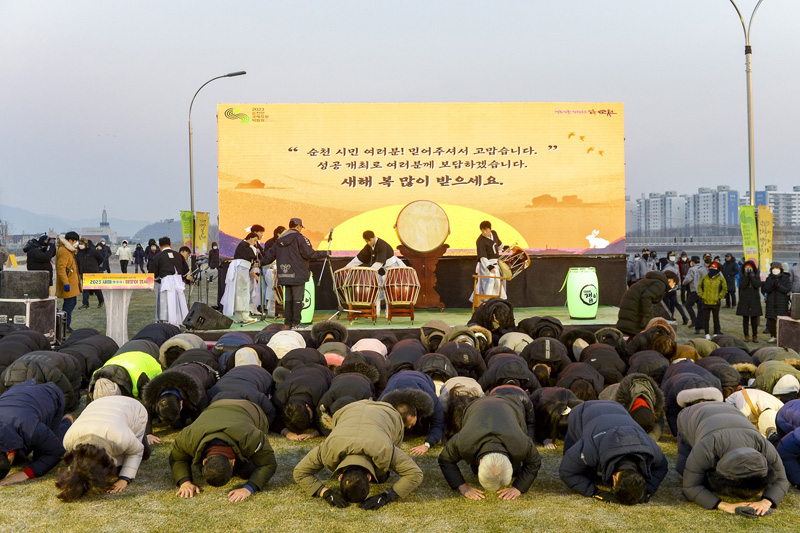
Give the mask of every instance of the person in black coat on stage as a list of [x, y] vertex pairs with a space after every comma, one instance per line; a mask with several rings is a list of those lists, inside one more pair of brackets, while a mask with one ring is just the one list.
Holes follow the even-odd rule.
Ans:
[[152, 272], [157, 283], [156, 318], [159, 322], [167, 322], [177, 326], [181, 324], [188, 313], [188, 309], [184, 292], [185, 285], [183, 278], [188, 268], [182, 256], [171, 248], [171, 240], [167, 237], [160, 237], [159, 242], [161, 250], [152, 259]]
[[[0, 397], [0, 486], [19, 482], [43, 476], [58, 464], [65, 452], [62, 442], [65, 434], [72, 422], [72, 416], [64, 416], [65, 398], [60, 389], [52, 383], [36, 384], [32, 379], [14, 386]], [[23, 471], [7, 476], [12, 463], [16, 463], [26, 460], [32, 453], [33, 459], [29, 466]]]
[[[657, 443], [634, 421], [623, 406], [616, 402], [608, 401], [594, 401], [579, 404], [569, 412], [569, 426], [564, 444], [564, 454], [559, 470], [562, 481], [575, 492], [604, 501], [616, 501], [625, 505], [632, 505], [648, 502], [668, 472], [668, 462]], [[611, 488], [611, 492], [604, 491], [596, 486], [597, 481]]]
[[42, 234], [38, 239], [29, 241], [23, 249], [27, 256], [27, 271], [47, 271], [49, 275], [48, 285], [53, 285], [53, 271], [52, 260], [56, 253], [55, 239], [50, 239], [46, 234]]
[[[78, 244], [78, 251], [75, 257], [78, 265], [79, 274], [82, 276], [88, 273], [102, 273], [101, 266], [104, 260], [104, 257], [101, 251], [93, 245], [91, 240], [81, 239]], [[104, 305], [104, 298], [101, 290], [90, 290], [84, 287], [82, 301], [83, 303], [80, 309], [89, 309], [89, 300], [90, 294], [96, 295], [98, 300], [98, 307], [102, 308]]]
[[285, 287], [284, 322], [287, 326], [296, 328], [300, 326], [305, 284], [309, 277], [309, 261], [315, 259], [321, 259], [327, 256], [327, 251], [314, 251], [310, 242], [301, 232], [304, 228], [301, 218], [291, 218], [288, 229], [277, 240], [273, 246], [266, 250], [261, 260], [262, 267], [268, 265], [277, 260], [277, 268], [278, 284]]

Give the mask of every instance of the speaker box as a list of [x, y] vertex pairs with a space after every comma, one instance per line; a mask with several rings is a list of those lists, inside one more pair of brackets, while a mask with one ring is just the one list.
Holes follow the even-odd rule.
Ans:
[[793, 318], [800, 319], [800, 293], [792, 293], [791, 298], [791, 314]]
[[786, 317], [778, 317], [777, 324], [777, 345], [784, 348], [790, 348], [796, 351], [800, 352], [800, 320], [793, 319]]
[[219, 330], [228, 329], [233, 323], [232, 319], [215, 310], [206, 304], [199, 302], [195, 302], [184, 320], [183, 325], [189, 330]]
[[0, 323], [9, 323], [25, 325], [31, 329], [42, 333], [52, 344], [56, 339], [56, 306], [58, 300], [54, 297], [43, 299], [0, 299]]
[[19, 270], [9, 271], [4, 270], [0, 272], [0, 299], [22, 299], [26, 298], [35, 299], [47, 299], [49, 296], [49, 272], [45, 271], [21, 271]]

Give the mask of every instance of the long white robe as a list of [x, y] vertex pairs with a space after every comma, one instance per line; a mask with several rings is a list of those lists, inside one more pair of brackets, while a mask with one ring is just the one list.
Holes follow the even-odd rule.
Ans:
[[[476, 286], [476, 290], [478, 294], [487, 295], [498, 296], [503, 299], [507, 299], [506, 288], [506, 281], [498, 279], [490, 279], [480, 278]], [[484, 276], [500, 276], [500, 270], [498, 266], [498, 259], [489, 259], [484, 257], [480, 259], [476, 265], [475, 273]], [[469, 296], [469, 301], [472, 302], [474, 298], [475, 292]], [[489, 271], [489, 266], [495, 266], [494, 271]]]
[[244, 313], [248, 313], [255, 310], [252, 307], [251, 281], [250, 274], [251, 262], [243, 259], [236, 259], [231, 262], [226, 275], [226, 284], [221, 303], [225, 315], [231, 317], [237, 312]]
[[166, 322], [178, 326], [182, 324], [188, 312], [188, 307], [184, 291], [185, 285], [180, 274], [173, 274], [162, 278], [157, 290], [158, 290], [157, 306], [156, 311], [158, 321]]

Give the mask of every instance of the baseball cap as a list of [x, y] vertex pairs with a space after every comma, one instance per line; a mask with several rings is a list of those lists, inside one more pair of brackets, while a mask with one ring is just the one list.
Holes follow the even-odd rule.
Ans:
[[290, 226], [299, 226], [304, 227], [300, 218], [291, 218], [290, 221]]

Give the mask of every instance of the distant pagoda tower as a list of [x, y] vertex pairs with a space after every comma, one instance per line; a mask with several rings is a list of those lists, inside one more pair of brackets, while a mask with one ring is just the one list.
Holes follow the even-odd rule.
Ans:
[[100, 227], [105, 228], [109, 228], [110, 226], [109, 222], [108, 221], [107, 212], [105, 206], [104, 207], [102, 213], [102, 219], [100, 223]]

